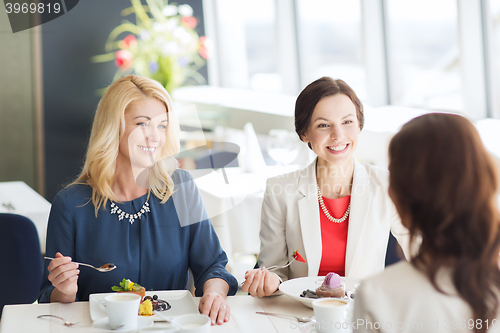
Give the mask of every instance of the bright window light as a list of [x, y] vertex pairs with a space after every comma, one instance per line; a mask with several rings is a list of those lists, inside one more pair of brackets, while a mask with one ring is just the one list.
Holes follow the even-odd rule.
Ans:
[[297, 0], [297, 7], [298, 33], [302, 81], [303, 86], [323, 76], [328, 76], [346, 81], [356, 92], [362, 100], [366, 96], [365, 75], [362, 56], [361, 7], [359, 0]]
[[243, 11], [245, 15], [245, 32], [247, 56], [250, 88], [254, 90], [280, 92], [281, 90], [281, 80], [278, 74], [277, 62], [278, 56], [277, 57], [276, 30], [276, 17], [274, 0], [254, 0], [250, 1], [243, 1], [242, 4], [245, 7]]
[[440, 110], [461, 111], [463, 107], [461, 88], [460, 55], [458, 41], [459, 26], [456, 0], [387, 0], [388, 63], [391, 104]]
[[495, 100], [494, 104], [498, 109], [493, 111], [495, 115], [500, 115], [500, 97], [500, 0], [490, 0], [491, 20], [493, 28], [492, 39], [492, 49], [493, 55], [491, 63], [492, 67], [492, 75], [494, 87], [493, 95]]

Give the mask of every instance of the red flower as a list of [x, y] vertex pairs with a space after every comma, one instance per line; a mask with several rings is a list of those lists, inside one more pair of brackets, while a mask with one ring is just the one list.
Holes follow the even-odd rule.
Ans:
[[199, 38], [199, 46], [198, 51], [201, 56], [205, 59], [208, 59], [210, 55], [210, 40], [205, 36], [203, 36]]
[[128, 48], [134, 46], [137, 42], [136, 37], [133, 35], [128, 35], [128, 36], [124, 38], [122, 42], [120, 43], [120, 47], [123, 48]]
[[189, 16], [185, 16], [187, 17], [182, 17], [181, 21], [183, 25], [184, 25], [188, 28], [193, 29], [197, 24], [197, 20], [195, 17]]
[[133, 55], [130, 51], [126, 50], [121, 50], [116, 52], [116, 57], [115, 62], [116, 66], [120, 68], [121, 69], [127, 69], [131, 67], [133, 60]]

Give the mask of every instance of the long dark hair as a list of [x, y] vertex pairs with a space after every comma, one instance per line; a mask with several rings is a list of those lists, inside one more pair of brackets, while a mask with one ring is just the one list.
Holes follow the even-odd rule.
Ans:
[[[436, 289], [443, 292], [436, 283], [436, 274], [442, 266], [453, 268], [452, 280], [459, 296], [469, 304], [473, 311], [474, 319], [491, 320], [496, 317], [499, 305], [498, 293], [500, 289], [499, 255], [500, 251], [500, 219], [496, 201], [498, 178], [495, 164], [483, 144], [477, 131], [471, 122], [464, 117], [457, 115], [437, 113], [420, 116], [410, 121], [392, 139], [389, 148], [390, 192], [404, 224], [410, 229], [411, 249], [422, 239], [418, 252], [412, 255], [411, 264], [426, 274]], [[482, 330], [476, 327], [475, 332]]]
[[[349, 97], [356, 109], [356, 113], [360, 129], [363, 129], [364, 123], [364, 113], [362, 104], [353, 89], [345, 82], [339, 79], [333, 79], [329, 77], [323, 77], [314, 81], [304, 88], [297, 98], [295, 106], [295, 130], [301, 140], [309, 125], [315, 108], [318, 103], [322, 98], [338, 94], [343, 94]], [[309, 148], [312, 149], [312, 148], [309, 143]]]

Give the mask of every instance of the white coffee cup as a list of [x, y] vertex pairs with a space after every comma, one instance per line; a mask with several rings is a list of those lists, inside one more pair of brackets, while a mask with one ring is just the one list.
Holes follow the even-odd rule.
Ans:
[[135, 329], [137, 326], [139, 307], [142, 298], [140, 295], [129, 293], [119, 293], [106, 296], [103, 301], [104, 305], [101, 302], [100, 307], [106, 311], [108, 316], [108, 326], [112, 329], [120, 328], [125, 329]]
[[334, 333], [347, 331], [348, 327], [347, 319], [347, 313], [348, 301], [340, 298], [321, 298], [323, 299], [318, 299], [312, 302], [314, 313], [316, 319], [315, 330], [321, 333]]
[[174, 318], [172, 321], [175, 327], [179, 328], [178, 332], [187, 333], [209, 333], [211, 325], [210, 324], [210, 319], [207, 315], [197, 314], [186, 314]]

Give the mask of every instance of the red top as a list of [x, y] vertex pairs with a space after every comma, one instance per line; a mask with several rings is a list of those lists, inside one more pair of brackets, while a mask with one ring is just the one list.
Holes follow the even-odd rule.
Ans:
[[[341, 276], [345, 276], [345, 265], [346, 249], [349, 217], [344, 221], [340, 223], [334, 223], [327, 218], [318, 202], [320, 213], [321, 232], [322, 244], [322, 256], [318, 276], [325, 276], [330, 272], [334, 272]], [[350, 202], [350, 196], [346, 196], [338, 199], [330, 199], [323, 197], [324, 204], [332, 217], [339, 219], [343, 216]]]

